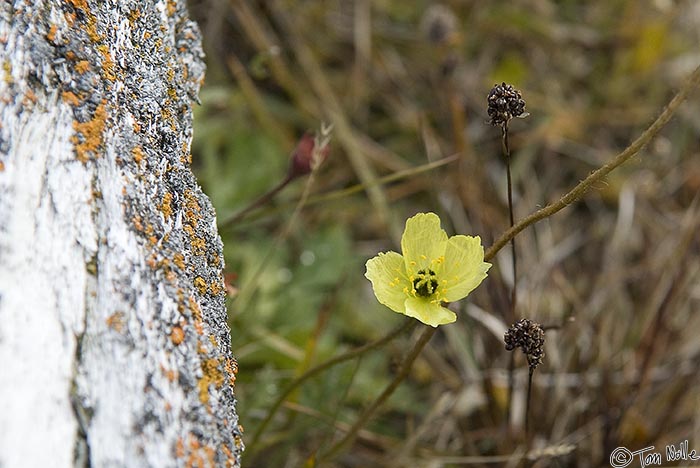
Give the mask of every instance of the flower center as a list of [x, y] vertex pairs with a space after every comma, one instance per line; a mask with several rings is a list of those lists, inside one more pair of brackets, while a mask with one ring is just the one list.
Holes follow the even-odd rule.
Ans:
[[432, 295], [436, 292], [438, 285], [435, 272], [429, 269], [427, 270], [419, 270], [415, 279], [413, 279], [413, 288], [416, 295], [423, 297], [428, 297]]

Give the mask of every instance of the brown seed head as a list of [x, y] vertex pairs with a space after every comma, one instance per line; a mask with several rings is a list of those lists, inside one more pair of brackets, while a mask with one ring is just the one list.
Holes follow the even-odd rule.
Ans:
[[520, 347], [527, 358], [531, 372], [542, 362], [544, 355], [544, 340], [545, 334], [540, 324], [528, 319], [521, 319], [512, 325], [505, 333], [504, 339], [506, 350], [511, 351], [518, 347]]
[[505, 126], [513, 118], [527, 115], [525, 112], [525, 102], [522, 98], [521, 93], [512, 86], [505, 83], [500, 85], [496, 84], [491, 90], [487, 98], [488, 102], [488, 113], [491, 125], [498, 126]]

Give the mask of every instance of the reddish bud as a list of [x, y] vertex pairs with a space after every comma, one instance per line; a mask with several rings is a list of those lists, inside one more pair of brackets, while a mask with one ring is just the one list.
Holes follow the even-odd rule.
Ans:
[[312, 133], [307, 132], [301, 138], [291, 156], [290, 161], [290, 166], [288, 176], [291, 179], [308, 174], [317, 166], [323, 162], [327, 158], [330, 147], [326, 144], [316, 148], [317, 141]]

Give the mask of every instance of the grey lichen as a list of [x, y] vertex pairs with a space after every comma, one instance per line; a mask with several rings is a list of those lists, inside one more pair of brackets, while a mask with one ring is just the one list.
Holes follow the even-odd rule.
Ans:
[[[226, 323], [222, 244], [216, 229], [214, 209], [191, 173], [192, 107], [205, 74], [199, 29], [188, 17], [184, 0], [101, 2], [84, 0], [42, 1], [4, 3], [2, 15], [27, 34], [9, 37], [5, 50], [24, 55], [25, 71], [3, 70], [8, 95], [18, 114], [33, 106], [67, 105], [72, 111], [74, 163], [82, 165], [92, 174], [92, 215], [97, 231], [97, 252], [86, 252], [86, 267], [96, 281], [86, 288], [87, 303], [85, 333], [75, 385], [76, 398], [94, 417], [84, 431], [95, 446], [106, 432], [98, 428], [114, 410], [106, 399], [120, 397], [128, 415], [119, 421], [135, 434], [134, 451], [145, 465], [169, 464], [157, 459], [164, 443], [179, 465], [197, 464], [198, 459], [213, 466], [239, 466], [243, 445], [235, 407], [234, 386], [237, 367], [230, 348], [230, 332]], [[94, 385], [120, 371], [129, 372], [129, 387], [104, 391]], [[92, 448], [91, 461], [118, 461], [125, 455], [112, 455], [106, 446]], [[8, 146], [13, 137], [0, 127], [0, 148]], [[125, 391], [137, 388], [142, 393], [132, 399]]]

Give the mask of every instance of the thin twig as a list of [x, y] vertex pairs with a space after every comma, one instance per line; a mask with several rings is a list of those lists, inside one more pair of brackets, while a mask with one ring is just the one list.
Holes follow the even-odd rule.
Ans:
[[506, 408], [506, 427], [510, 428], [512, 405], [514, 389], [514, 383], [515, 361], [515, 353], [510, 353], [509, 365], [508, 370], [508, 390]]
[[528, 380], [527, 395], [526, 399], [525, 420], [525, 425], [526, 441], [528, 441], [528, 449], [529, 447], [529, 442], [530, 428], [529, 424], [530, 406], [531, 399], [532, 383], [534, 371], [534, 366], [529, 368]]
[[415, 320], [405, 320], [402, 324], [383, 337], [330, 359], [310, 369], [292, 381], [284, 391], [279, 395], [277, 399], [269, 409], [265, 417], [254, 434], [248, 448], [252, 453], [258, 441], [267, 426], [273, 418], [277, 411], [289, 395], [303, 383], [329, 368], [362, 355], [372, 350], [380, 347], [389, 342], [415, 324]]
[[[504, 156], [506, 160], [507, 172], [507, 192], [509, 212], [510, 227], [514, 227], [514, 213], [512, 191], [511, 160], [508, 133], [508, 122], [506, 121], [502, 126], [502, 148]], [[510, 322], [515, 321], [516, 317], [516, 302], [517, 280], [517, 262], [515, 236], [510, 240], [511, 244], [513, 282], [511, 294], [510, 309]]]
[[639, 153], [650, 140], [664, 127], [675, 113], [680, 105], [700, 82], [700, 66], [692, 73], [683, 87], [674, 97], [664, 109], [657, 119], [629, 146], [610, 161], [593, 172], [559, 200], [531, 214], [519, 222], [500, 236], [485, 253], [485, 261], [494, 257], [497, 252], [519, 233], [529, 226], [556, 213], [570, 204], [579, 199], [592, 187], [615, 169], [635, 155]]
[[239, 221], [252, 211], [263, 206], [267, 203], [283, 189], [294, 179], [290, 174], [283, 178], [280, 182], [267, 192], [243, 209], [233, 215], [222, 223], [221, 228], [232, 225]]
[[[409, 168], [386, 175], [374, 181], [375, 184], [384, 185], [424, 173], [459, 160], [459, 154], [454, 154], [444, 158], [428, 163]], [[310, 206], [321, 203], [335, 201], [366, 190], [366, 185], [362, 183], [345, 188], [311, 196], [306, 201], [305, 206]], [[286, 212], [293, 203], [281, 204], [277, 207], [264, 210], [261, 216], [268, 215], [273, 215], [278, 212]], [[223, 222], [228, 223], [228, 220]]]

